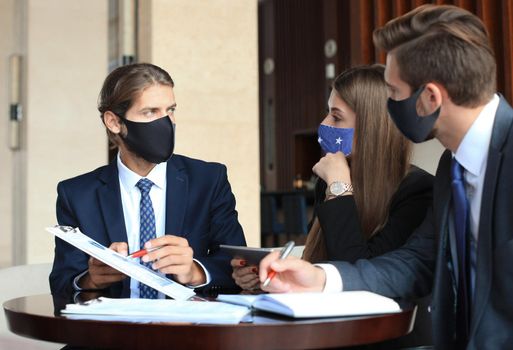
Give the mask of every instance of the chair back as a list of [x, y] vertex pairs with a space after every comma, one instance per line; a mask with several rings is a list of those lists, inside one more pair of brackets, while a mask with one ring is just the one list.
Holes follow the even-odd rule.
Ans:
[[[49, 294], [50, 292], [48, 277], [52, 267], [52, 263], [21, 265], [0, 269], [0, 299], [0, 304], [12, 298], [40, 294]], [[14, 334], [7, 330], [4, 312], [0, 313], [0, 349], [17, 349], [40, 350], [60, 349], [64, 344], [53, 343], [25, 338]]]
[[283, 196], [282, 201], [283, 208], [284, 214], [284, 229], [287, 234], [307, 234], [308, 232], [307, 228], [308, 222], [307, 218], [306, 201], [306, 197], [302, 194], [295, 194], [291, 195], [287, 195]]
[[261, 195], [261, 230], [262, 234], [277, 234], [283, 232], [283, 227], [279, 223], [277, 217], [277, 206], [275, 197], [271, 195]]

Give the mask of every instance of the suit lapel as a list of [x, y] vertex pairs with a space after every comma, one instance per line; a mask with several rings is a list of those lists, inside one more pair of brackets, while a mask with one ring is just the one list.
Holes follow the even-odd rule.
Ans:
[[186, 170], [182, 160], [179, 156], [175, 155], [174, 154], [168, 162], [167, 167], [166, 201], [166, 229], [165, 234], [170, 234], [180, 236], [186, 236], [187, 232], [183, 232], [183, 224], [187, 206], [188, 192], [188, 178]]
[[[451, 152], [447, 150], [444, 153], [441, 159], [440, 164], [437, 170], [436, 179], [437, 179], [434, 191], [434, 200], [436, 204], [436, 209], [437, 221], [439, 225], [439, 255], [444, 257], [443, 258], [444, 265], [452, 255], [453, 246], [449, 244], [449, 239], [448, 235], [449, 231], [449, 214], [451, 198], [450, 167], [452, 156]], [[451, 264], [452, 277], [454, 278], [454, 264]], [[450, 250], [449, 252], [447, 251], [448, 245]], [[451, 253], [448, 257], [447, 253]]]
[[477, 261], [475, 291], [473, 313], [471, 328], [471, 334], [474, 333], [481, 317], [490, 292], [493, 263], [492, 262], [492, 246], [493, 222], [495, 209], [494, 207], [497, 181], [502, 161], [502, 149], [509, 134], [513, 119], [513, 110], [501, 96], [494, 123], [488, 156], [486, 171], [483, 188], [480, 213], [479, 232], [477, 247]]
[[451, 202], [450, 167], [452, 156], [451, 152], [447, 150], [442, 156], [439, 163], [436, 174], [436, 179], [433, 190], [434, 200], [434, 210], [436, 226], [435, 226], [438, 231], [438, 246], [435, 277], [432, 300], [433, 309], [432, 313], [433, 331], [433, 338], [436, 345], [450, 343], [454, 330], [454, 324], [455, 320], [452, 314], [455, 301], [453, 292], [455, 283], [453, 265], [449, 248], [450, 247], [448, 234], [450, 202]]
[[99, 180], [103, 182], [104, 185], [98, 188], [97, 193], [100, 206], [108, 236], [111, 242], [127, 242], [127, 236], [121, 199], [116, 158], [99, 174]]

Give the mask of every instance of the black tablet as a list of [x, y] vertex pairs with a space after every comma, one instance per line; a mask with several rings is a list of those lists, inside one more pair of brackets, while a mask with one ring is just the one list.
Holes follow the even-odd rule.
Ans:
[[273, 248], [256, 248], [241, 246], [224, 245], [220, 245], [220, 250], [230, 255], [234, 258], [238, 258], [246, 260], [250, 265], [258, 265], [261, 260], [268, 254], [273, 251]]

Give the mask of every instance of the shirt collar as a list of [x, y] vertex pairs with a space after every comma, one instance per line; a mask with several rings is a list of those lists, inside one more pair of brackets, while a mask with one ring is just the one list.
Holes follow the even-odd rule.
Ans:
[[[126, 190], [130, 191], [135, 187], [137, 183], [142, 177], [128, 168], [121, 160], [119, 151], [117, 157], [117, 164], [120, 182], [124, 186]], [[167, 162], [163, 162], [156, 165], [145, 178], [151, 180], [155, 185], [161, 189], [165, 189], [166, 183], [167, 166]]]
[[462, 165], [465, 170], [476, 176], [479, 176], [484, 168], [487, 160], [489, 146], [491, 139], [496, 112], [500, 101], [499, 97], [495, 94], [491, 101], [487, 103], [472, 125], [465, 135], [454, 156], [458, 162]]

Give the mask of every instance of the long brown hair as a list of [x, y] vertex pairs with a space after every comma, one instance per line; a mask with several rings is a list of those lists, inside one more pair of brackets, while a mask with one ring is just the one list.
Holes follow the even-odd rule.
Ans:
[[[412, 148], [411, 143], [402, 135], [388, 115], [386, 106], [387, 94], [387, 88], [384, 78], [384, 65], [370, 65], [352, 68], [344, 72], [335, 79], [332, 88], [339, 96], [356, 114], [355, 135], [350, 166], [355, 200], [362, 232], [365, 238], [369, 238], [383, 227], [388, 218], [390, 201], [409, 169]], [[315, 220], [307, 239], [304, 256], [306, 260], [322, 260], [327, 259], [326, 248], [317, 218]]]
[[387, 90], [384, 78], [384, 68], [381, 64], [350, 69], [340, 75], [333, 83], [333, 88], [346, 103], [356, 113], [355, 138], [352, 155], [351, 170], [352, 183], [355, 191], [354, 195], [363, 234], [368, 238], [384, 225], [388, 216], [388, 207], [391, 198], [409, 169], [411, 153], [411, 142], [407, 140], [397, 128], [389, 116], [386, 108]]

